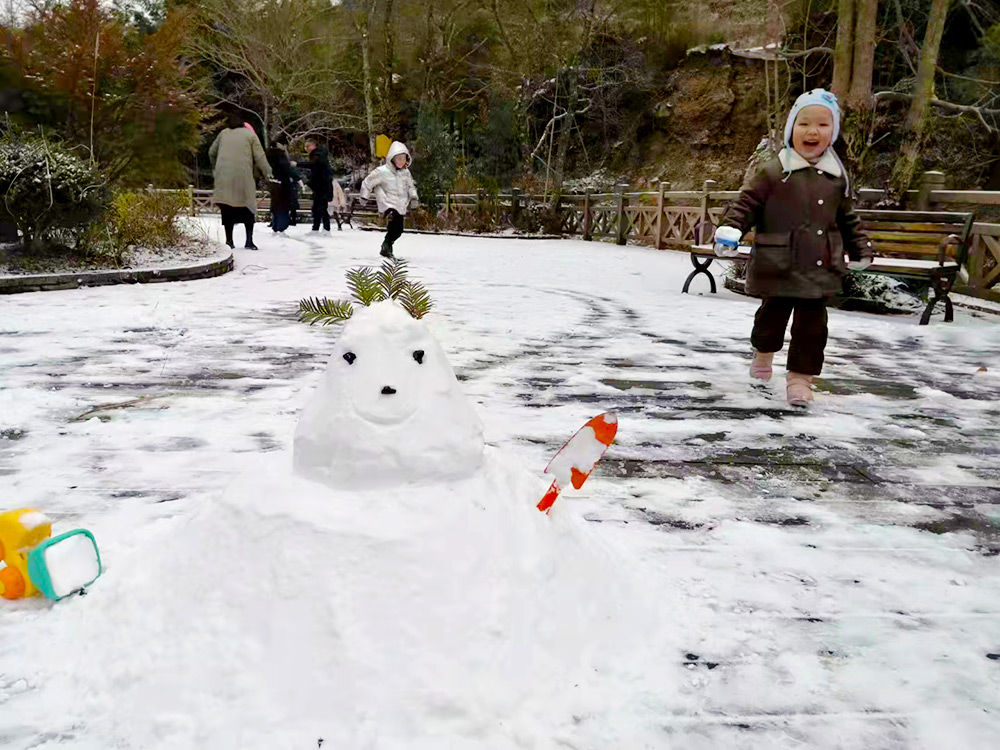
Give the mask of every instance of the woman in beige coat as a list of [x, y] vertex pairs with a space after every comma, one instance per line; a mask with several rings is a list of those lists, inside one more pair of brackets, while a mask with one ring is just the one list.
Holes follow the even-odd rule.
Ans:
[[236, 223], [243, 223], [246, 230], [246, 249], [258, 250], [253, 241], [253, 227], [256, 210], [256, 191], [255, 170], [258, 176], [271, 178], [271, 171], [263, 149], [254, 131], [245, 126], [240, 115], [231, 114], [227, 121], [227, 128], [219, 133], [209, 150], [209, 156], [213, 164], [214, 182], [213, 201], [219, 206], [228, 247], [233, 248], [233, 228]]

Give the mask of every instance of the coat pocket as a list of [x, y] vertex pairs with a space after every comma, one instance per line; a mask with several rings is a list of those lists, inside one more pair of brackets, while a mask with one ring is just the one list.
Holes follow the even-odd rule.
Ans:
[[846, 273], [847, 270], [844, 257], [845, 250], [843, 238], [840, 232], [837, 228], [831, 228], [828, 233], [831, 264], [833, 269], [841, 273]]
[[754, 273], [762, 277], [780, 277], [788, 275], [792, 267], [791, 233], [757, 233], [755, 239], [751, 261]]

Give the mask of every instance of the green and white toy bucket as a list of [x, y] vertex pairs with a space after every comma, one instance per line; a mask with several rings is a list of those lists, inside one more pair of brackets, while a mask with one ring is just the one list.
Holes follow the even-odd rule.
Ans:
[[96, 580], [103, 572], [96, 541], [90, 531], [83, 529], [76, 529], [48, 539], [31, 549], [27, 557], [27, 571], [32, 582], [48, 599], [57, 601], [84, 589]]

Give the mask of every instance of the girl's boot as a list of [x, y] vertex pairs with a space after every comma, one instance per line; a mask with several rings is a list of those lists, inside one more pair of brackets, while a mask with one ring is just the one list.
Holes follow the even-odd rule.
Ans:
[[260, 249], [254, 244], [253, 237], [253, 223], [247, 222], [244, 224], [246, 232], [246, 236], [245, 249], [254, 250]]
[[767, 381], [772, 377], [772, 363], [775, 352], [761, 352], [754, 349], [754, 355], [750, 367], [750, 374], [751, 378]]
[[800, 373], [788, 372], [786, 376], [786, 394], [789, 405], [803, 407], [807, 406], [813, 399], [811, 387], [813, 376]]

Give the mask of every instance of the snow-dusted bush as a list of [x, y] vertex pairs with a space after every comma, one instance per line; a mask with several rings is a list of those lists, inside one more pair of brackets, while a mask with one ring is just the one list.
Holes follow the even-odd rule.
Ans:
[[96, 169], [60, 146], [42, 138], [7, 133], [0, 141], [0, 194], [5, 209], [21, 233], [25, 250], [35, 250], [50, 246], [78, 245], [81, 238], [107, 205], [109, 192], [106, 182]]
[[845, 277], [843, 307], [847, 309], [859, 309], [881, 313], [911, 313], [921, 310], [924, 304], [919, 296], [902, 280], [886, 275], [870, 273], [850, 273]]
[[522, 206], [513, 224], [517, 230], [526, 234], [561, 234], [565, 217], [566, 209], [556, 209], [550, 203], [530, 202]]
[[108, 214], [111, 235], [115, 245], [126, 250], [131, 247], [160, 248], [175, 244], [181, 236], [177, 221], [178, 217], [188, 206], [187, 195], [181, 191], [123, 191], [114, 196]]

